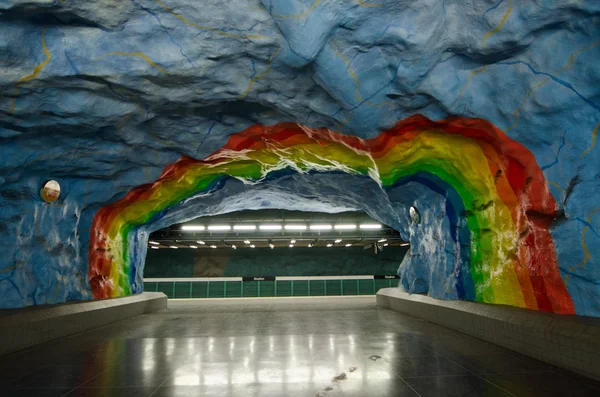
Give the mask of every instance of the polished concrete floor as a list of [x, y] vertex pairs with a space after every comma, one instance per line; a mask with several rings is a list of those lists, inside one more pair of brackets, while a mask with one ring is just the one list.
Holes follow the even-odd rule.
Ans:
[[463, 396], [600, 396], [600, 384], [470, 337], [414, 318], [376, 307], [373, 296], [363, 297], [198, 300], [170, 301], [168, 311], [138, 317], [64, 339], [23, 352], [0, 358], [0, 395], [13, 397], [106, 396], [144, 397], [251, 396], [329, 397], [340, 396]]

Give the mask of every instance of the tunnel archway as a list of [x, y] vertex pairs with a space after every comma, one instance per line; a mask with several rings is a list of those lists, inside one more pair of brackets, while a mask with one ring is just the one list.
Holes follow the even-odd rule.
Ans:
[[[435, 122], [417, 114], [402, 121], [373, 139], [363, 140], [324, 129], [311, 129], [297, 124], [283, 123], [270, 126], [255, 125], [231, 137], [221, 149], [203, 160], [184, 157], [167, 167], [157, 181], [135, 188], [121, 200], [101, 208], [95, 216], [90, 234], [89, 257], [89, 281], [95, 298], [115, 297], [140, 292], [139, 273], [145, 251], [147, 234], [139, 232], [144, 226], [158, 221], [190, 200], [209, 196], [219, 191], [228, 180], [235, 179], [247, 184], [266, 184], [291, 174], [345, 173], [358, 179], [367, 178], [374, 182], [372, 191], [364, 194], [379, 194], [390, 204], [395, 201], [394, 189], [416, 183], [442, 195], [445, 200], [444, 216], [450, 224], [451, 236], [458, 247], [469, 246], [459, 252], [460, 259], [454, 273], [458, 298], [563, 313], [574, 313], [573, 303], [560, 276], [553, 242], [548, 229], [557, 212], [557, 207], [538, 164], [531, 152], [488, 122], [480, 119], [455, 118]], [[374, 218], [383, 217], [374, 210]]]

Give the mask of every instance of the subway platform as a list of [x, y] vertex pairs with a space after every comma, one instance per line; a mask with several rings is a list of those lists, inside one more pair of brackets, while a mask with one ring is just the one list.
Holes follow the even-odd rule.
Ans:
[[15, 397], [107, 396], [146, 397], [255, 396], [273, 397], [398, 396], [488, 397], [525, 396], [600, 396], [600, 383], [579, 376], [499, 347], [422, 320], [377, 307], [374, 296], [350, 297], [169, 300], [169, 310], [136, 317], [6, 356], [0, 357], [0, 395]]

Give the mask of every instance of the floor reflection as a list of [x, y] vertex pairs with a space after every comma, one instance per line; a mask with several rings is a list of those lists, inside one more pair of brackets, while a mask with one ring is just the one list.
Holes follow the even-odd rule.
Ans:
[[598, 396], [600, 392], [598, 384], [498, 347], [432, 324], [387, 310], [377, 309], [372, 296], [359, 298], [283, 299], [171, 301], [169, 311], [135, 318], [0, 359], [0, 393], [4, 396], [152, 396], [299, 396], [322, 397], [345, 396], [472, 396], [557, 395]]

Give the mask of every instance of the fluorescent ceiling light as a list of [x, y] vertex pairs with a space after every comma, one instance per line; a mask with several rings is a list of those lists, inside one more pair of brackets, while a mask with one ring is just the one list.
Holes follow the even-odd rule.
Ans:
[[252, 231], [256, 230], [256, 226], [254, 225], [235, 225], [234, 224], [233, 229], [236, 230]]
[[189, 247], [195, 249], [199, 248], [198, 247], [194, 245], [190, 245]]
[[360, 229], [381, 229], [382, 225], [380, 224], [361, 224], [360, 227]]
[[155, 246], [151, 246], [152, 249], [159, 249], [159, 247]]
[[205, 230], [205, 226], [199, 225], [183, 225], [182, 228], [183, 231], [203, 231]]
[[215, 245], [210, 245], [210, 248], [216, 249], [218, 247]]
[[236, 248], [237, 250], [237, 246], [235, 245], [231, 245], [231, 248], [235, 250]]
[[407, 246], [411, 244], [407, 242], [408, 243], [403, 243], [399, 245], [401, 246]]
[[294, 244], [290, 244], [289, 247], [292, 248], [294, 247]]
[[349, 247], [353, 245], [349, 243], [344, 246]]
[[156, 245], [160, 245], [160, 243], [153, 241], [149, 241], [149, 244]]
[[294, 240], [293, 238], [290, 242], [291, 244], [295, 244], [296, 242], [295, 238]]
[[285, 225], [285, 230], [306, 230], [307, 228], [307, 226], [305, 225], [293, 225], [289, 224], [291, 225]]
[[206, 243], [204, 241], [198, 240], [197, 243], [201, 245], [205, 245]]
[[337, 226], [336, 224], [334, 228], [337, 230], [349, 230], [356, 229], [357, 226], [353, 224], [338, 224]]
[[174, 249], [178, 249], [178, 247], [176, 246], [170, 246], [170, 248]]
[[229, 230], [232, 228], [228, 225], [209, 225], [208, 228], [209, 231], [224, 231]]
[[332, 225], [326, 224], [317, 224], [313, 225], [310, 225], [310, 229], [313, 230], [330, 230], [332, 229]]
[[244, 240], [244, 243], [248, 245], [248, 244], [252, 243], [248, 240]]
[[259, 226], [260, 230], [281, 230], [282, 228], [282, 226], [277, 224], [264, 224], [266, 225], [261, 225]]
[[342, 239], [337, 239], [333, 242], [338, 243], [342, 242]]
[[388, 240], [384, 238], [381, 239], [377, 241], [380, 243], [385, 242]]
[[255, 248], [255, 245], [250, 245], [250, 248]]

